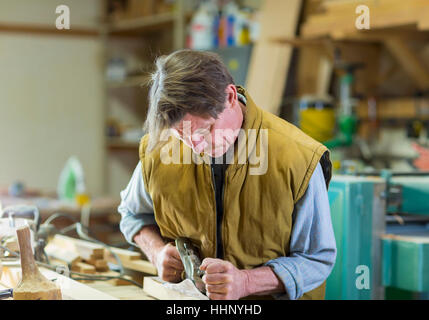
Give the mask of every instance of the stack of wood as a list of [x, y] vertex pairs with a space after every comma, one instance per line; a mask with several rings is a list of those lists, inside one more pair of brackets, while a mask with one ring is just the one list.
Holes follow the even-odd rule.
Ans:
[[[71, 271], [92, 275], [118, 276], [120, 273], [109, 270], [108, 262], [118, 264], [115, 258], [107, 248], [99, 244], [87, 241], [60, 235], [56, 235], [45, 248], [46, 252], [49, 256], [57, 261], [61, 261], [71, 267]], [[143, 259], [140, 253], [113, 247], [108, 248], [115, 253], [121, 262], [124, 268], [152, 275], [156, 275], [157, 271], [155, 267], [148, 261]], [[116, 285], [129, 285], [129, 282], [119, 279], [112, 279], [112, 283]], [[92, 280], [82, 280], [89, 283]]]

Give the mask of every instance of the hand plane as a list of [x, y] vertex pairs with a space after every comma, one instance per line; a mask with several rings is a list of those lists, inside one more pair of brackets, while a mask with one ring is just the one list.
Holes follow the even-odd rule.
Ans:
[[190, 279], [194, 284], [201, 293], [206, 293], [204, 281], [203, 283], [202, 278], [205, 272], [199, 269], [201, 262], [198, 248], [194, 245], [192, 243], [189, 239], [181, 237], [175, 240], [176, 248], [177, 248], [184, 266], [184, 276], [182, 273], [182, 279]]

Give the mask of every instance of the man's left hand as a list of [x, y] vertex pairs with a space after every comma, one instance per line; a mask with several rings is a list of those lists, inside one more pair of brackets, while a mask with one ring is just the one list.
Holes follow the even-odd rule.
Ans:
[[246, 270], [240, 270], [231, 263], [225, 260], [210, 258], [205, 258], [202, 262], [200, 269], [205, 271], [205, 274], [202, 279], [206, 286], [207, 296], [213, 300], [236, 300], [241, 298], [247, 296], [248, 276]]

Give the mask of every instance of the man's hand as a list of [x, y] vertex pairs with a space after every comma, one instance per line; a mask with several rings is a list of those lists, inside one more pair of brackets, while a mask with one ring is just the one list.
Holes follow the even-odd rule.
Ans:
[[134, 240], [138, 245], [154, 266], [156, 266], [159, 276], [162, 280], [170, 282], [177, 282], [181, 281], [181, 274], [184, 269], [179, 253], [176, 247], [169, 243], [166, 244], [161, 236], [159, 229], [156, 225], [149, 225], [144, 227], [135, 235]]
[[156, 256], [155, 263], [158, 271], [158, 275], [162, 280], [176, 283], [181, 281], [181, 274], [184, 269], [179, 253], [176, 247], [169, 243], [160, 250]]
[[220, 259], [206, 258], [202, 262], [200, 269], [205, 271], [205, 274], [202, 279], [206, 286], [207, 296], [213, 300], [236, 300], [241, 298], [247, 296], [248, 278], [247, 270], [238, 270], [232, 263]]

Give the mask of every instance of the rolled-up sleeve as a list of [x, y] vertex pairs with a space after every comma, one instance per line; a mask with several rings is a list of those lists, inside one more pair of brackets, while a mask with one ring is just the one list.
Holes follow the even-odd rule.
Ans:
[[127, 187], [120, 194], [121, 198], [121, 202], [118, 208], [118, 212], [121, 214], [120, 229], [127, 241], [131, 244], [136, 245], [132, 238], [146, 225], [151, 225], [156, 223], [153, 211], [153, 204], [150, 196], [145, 189], [142, 172], [141, 162], [139, 162], [133, 173], [132, 177]]
[[314, 289], [321, 285], [327, 278], [332, 270], [336, 259], [336, 244], [331, 220], [329, 203], [327, 191], [322, 169], [319, 163], [311, 179], [305, 194], [296, 204], [293, 214], [293, 225], [290, 242], [290, 251], [289, 255], [285, 257], [281, 257], [268, 261], [265, 265], [270, 266], [283, 283], [286, 290], [285, 294], [277, 294], [274, 298], [281, 299], [289, 299], [293, 300], [298, 299], [305, 293]]

